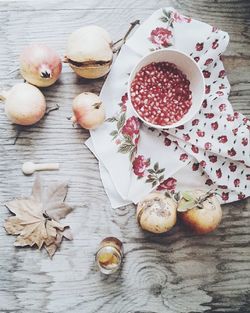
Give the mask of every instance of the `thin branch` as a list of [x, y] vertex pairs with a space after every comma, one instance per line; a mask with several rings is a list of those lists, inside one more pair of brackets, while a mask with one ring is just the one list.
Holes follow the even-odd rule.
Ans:
[[[124, 36], [124, 37], [118, 40], [114, 43], [113, 42], [112, 49], [113, 47], [113, 52], [118, 54], [119, 53], [121, 48], [126, 41], [128, 37], [132, 31], [136, 26], [140, 24], [140, 20], [137, 20], [135, 21], [131, 23], [130, 22], [130, 26], [128, 30]], [[114, 48], [119, 42], [121, 44], [116, 48]]]
[[[16, 144], [18, 139], [19, 139], [22, 132], [30, 126], [26, 126], [24, 127], [20, 125], [17, 125], [16, 128], [16, 134], [13, 144], [14, 145]], [[50, 112], [54, 111], [59, 109], [60, 107], [57, 103], [55, 106], [47, 109], [45, 113], [46, 116], [50, 114]]]
[[15, 145], [21, 134], [22, 130], [21, 129], [17, 129], [15, 138], [13, 144], [14, 145]]
[[54, 111], [59, 110], [60, 107], [57, 103], [55, 106], [47, 109], [45, 113], [45, 115], [49, 115], [50, 112]]
[[19, 68], [16, 68], [12, 70], [8, 73], [8, 76], [11, 75], [11, 74], [16, 72], [19, 71]]

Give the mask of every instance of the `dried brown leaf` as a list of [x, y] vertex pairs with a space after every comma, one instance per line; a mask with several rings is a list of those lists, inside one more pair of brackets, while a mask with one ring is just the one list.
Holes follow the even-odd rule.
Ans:
[[55, 253], [60, 246], [61, 243], [63, 238], [64, 237], [69, 240], [73, 240], [73, 236], [69, 228], [69, 227], [66, 226], [64, 230], [62, 231], [59, 230], [57, 233], [56, 240], [49, 244], [45, 245], [45, 248], [50, 257], [51, 259]]
[[52, 258], [55, 253], [57, 249], [58, 248], [56, 244], [52, 243], [51, 245], [47, 246], [45, 246], [45, 248], [47, 252], [48, 253], [50, 258]]
[[32, 192], [32, 197], [33, 197], [35, 201], [43, 203], [44, 193], [43, 180], [39, 174], [37, 174], [33, 185]]
[[14, 241], [14, 246], [18, 247], [31, 246], [31, 248], [34, 244], [30, 238], [25, 238], [21, 236], [18, 236], [15, 242]]
[[62, 232], [58, 232], [57, 235], [56, 239], [54, 243], [57, 247], [60, 247], [61, 241], [62, 243], [63, 236]]
[[69, 240], [73, 240], [73, 235], [69, 227], [68, 227], [64, 229], [63, 233], [63, 237], [64, 237]]
[[44, 246], [48, 246], [55, 242], [56, 237], [51, 237], [51, 236], [47, 238], [46, 239], [44, 242]]
[[4, 227], [7, 233], [13, 235], [18, 235], [22, 231], [24, 227], [21, 223], [22, 221], [18, 218], [15, 216], [11, 216], [13, 217], [7, 218], [9, 219], [5, 221]]
[[31, 223], [31, 219], [32, 217], [32, 222], [38, 221], [42, 216], [42, 207], [41, 203], [35, 201], [31, 198], [19, 198], [21, 199], [17, 199], [7, 202], [6, 204], [7, 208], [19, 218], [23, 220], [29, 220]]
[[44, 205], [46, 205], [50, 203], [55, 203], [62, 202], [65, 200], [68, 190], [68, 184], [65, 182], [61, 183], [57, 183], [51, 184], [48, 186], [46, 195], [44, 199]]
[[50, 185], [49, 189], [46, 190], [43, 186], [41, 177], [37, 174], [32, 191], [32, 195], [28, 198], [22, 198], [11, 201], [6, 204], [6, 207], [15, 215], [8, 218], [5, 222], [4, 226], [7, 233], [18, 236], [14, 244], [16, 246], [22, 247], [25, 246], [32, 246], [36, 245], [40, 250], [44, 245], [49, 255], [52, 257], [56, 250], [55, 246], [59, 248], [63, 237], [68, 238], [72, 238], [71, 232], [68, 230], [68, 226], [64, 226], [59, 223], [58, 220], [64, 217], [73, 210], [68, 205], [63, 202], [67, 194], [68, 187], [66, 183], [57, 183]]
[[54, 220], [58, 220], [63, 218], [67, 216], [72, 210], [72, 209], [70, 206], [63, 202], [64, 203], [60, 203], [56, 202], [58, 203], [53, 203], [48, 205], [46, 211], [50, 217], [54, 219]]
[[[42, 222], [38, 223], [27, 224], [23, 226], [23, 230], [20, 233], [21, 236], [25, 238], [29, 237], [30, 236], [34, 233], [36, 233], [36, 231], [41, 227], [40, 223]], [[41, 232], [40, 229], [39, 231]]]

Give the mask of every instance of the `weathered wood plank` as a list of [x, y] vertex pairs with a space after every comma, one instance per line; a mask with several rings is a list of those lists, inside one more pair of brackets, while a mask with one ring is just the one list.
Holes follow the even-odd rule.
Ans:
[[[64, 242], [61, 249], [51, 262], [45, 252], [16, 249], [12, 246], [14, 238], [5, 234], [4, 229], [0, 227], [0, 312], [82, 312], [86, 313], [101, 312], [106, 313], [153, 312], [157, 313], [168, 312], [249, 312], [250, 284], [250, 253], [249, 248], [250, 200], [224, 206], [223, 222], [217, 231], [204, 237], [193, 236], [179, 225], [166, 236], [155, 236], [142, 232], [136, 225], [134, 207], [128, 206], [118, 210], [111, 209], [100, 180], [97, 160], [82, 143], [89, 136], [88, 132], [78, 128], [74, 130], [66, 117], [70, 115], [72, 98], [84, 90], [99, 92], [104, 80], [88, 82], [75, 76], [68, 67], [64, 65], [64, 72], [58, 84], [44, 90], [49, 105], [60, 104], [60, 110], [53, 112], [37, 125], [22, 132], [16, 145], [12, 145], [17, 129], [6, 120], [2, 108], [0, 112], [0, 224], [9, 214], [2, 204], [15, 196], [26, 195], [32, 185], [34, 177], [24, 177], [20, 169], [22, 162], [31, 159], [35, 161], [59, 161], [62, 165], [60, 171], [42, 175], [48, 180], [68, 179], [70, 183], [68, 200], [76, 209], [64, 220], [72, 226], [74, 242]], [[236, 109], [250, 116], [249, 84], [250, 80], [250, 55], [248, 30], [250, 25], [249, 1], [184, 1], [118, 1], [110, 0], [76, 1], [6, 1], [0, 2], [0, 71], [1, 85], [10, 86], [21, 79], [18, 74], [7, 74], [18, 65], [17, 58], [22, 48], [31, 41], [48, 43], [63, 55], [67, 36], [74, 29], [88, 23], [96, 23], [108, 29], [116, 40], [127, 30], [128, 23], [138, 18], [144, 19], [157, 8], [171, 4], [187, 14], [218, 26], [230, 34], [231, 42], [226, 54], [225, 63], [232, 86], [231, 101]], [[94, 265], [94, 254], [99, 241], [107, 235], [114, 235], [123, 239], [125, 251], [124, 265], [121, 272], [111, 277], [102, 277]]]

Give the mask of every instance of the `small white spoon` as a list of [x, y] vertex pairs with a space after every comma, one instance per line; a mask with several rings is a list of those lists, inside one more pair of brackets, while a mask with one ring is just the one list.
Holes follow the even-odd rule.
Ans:
[[32, 162], [25, 162], [22, 167], [22, 170], [25, 175], [31, 175], [36, 171], [53, 170], [58, 170], [59, 168], [59, 163], [54, 163], [40, 164], [36, 164]]

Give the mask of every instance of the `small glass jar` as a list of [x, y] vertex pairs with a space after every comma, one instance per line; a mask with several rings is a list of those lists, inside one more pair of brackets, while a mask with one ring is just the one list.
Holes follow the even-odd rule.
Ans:
[[103, 239], [100, 244], [98, 250], [96, 254], [96, 262], [101, 272], [105, 274], [111, 274], [118, 270], [120, 268], [122, 260], [123, 254], [122, 242], [118, 239], [114, 237], [108, 237], [104, 239]]

